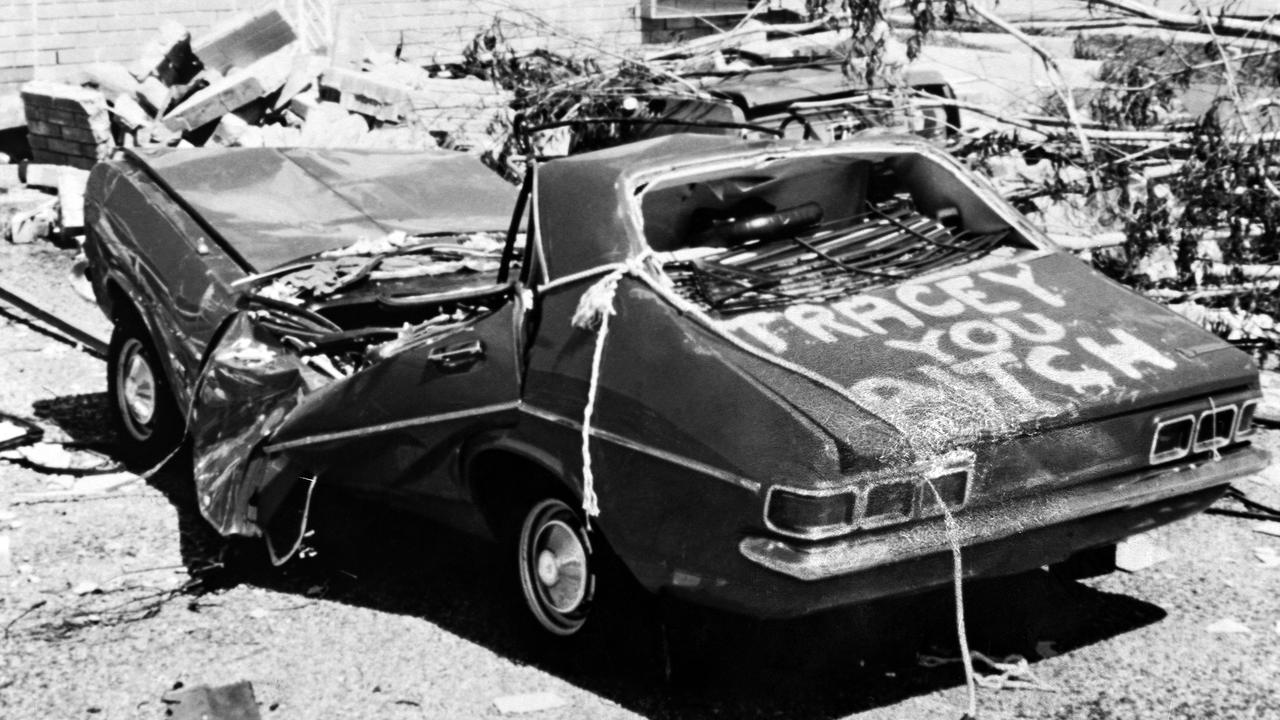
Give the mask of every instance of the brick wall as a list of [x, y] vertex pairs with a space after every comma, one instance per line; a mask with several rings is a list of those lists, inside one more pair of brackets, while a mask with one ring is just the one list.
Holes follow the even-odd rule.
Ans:
[[[354, 54], [370, 50], [392, 51], [403, 38], [405, 59], [422, 61], [458, 53], [480, 28], [486, 27], [497, 13], [503, 15], [508, 35], [543, 42], [536, 37], [554, 35], [546, 27], [561, 28], [607, 48], [625, 48], [645, 41], [670, 39], [672, 31], [695, 36], [701, 32], [694, 20], [656, 21], [640, 19], [638, 0], [308, 0], [313, 4], [331, 4], [336, 19], [338, 40]], [[163, 20], [172, 19], [184, 24], [196, 35], [239, 12], [263, 8], [263, 0], [10, 0], [0, 23], [0, 94], [14, 93], [25, 80], [73, 80], [77, 69], [95, 61], [132, 62]], [[282, 10], [291, 18], [303, 0], [278, 0]], [[535, 16], [548, 25], [538, 25]]]

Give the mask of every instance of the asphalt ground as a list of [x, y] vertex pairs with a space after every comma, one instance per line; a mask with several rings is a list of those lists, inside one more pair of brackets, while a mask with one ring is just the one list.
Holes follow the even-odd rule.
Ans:
[[[529, 693], [551, 693], [562, 706], [526, 718], [960, 718], [967, 701], [960, 665], [928, 661], [957, 655], [950, 591], [787, 622], [756, 622], [673, 609], [665, 614], [676, 629], [664, 644], [646, 604], [610, 617], [607, 628], [569, 645], [531, 631], [511, 596], [506, 563], [491, 547], [409, 518], [369, 511], [368, 531], [282, 568], [272, 568], [256, 546], [229, 545], [211, 533], [193, 509], [187, 456], [179, 455], [148, 481], [128, 481], [93, 496], [78, 493], [98, 481], [0, 459], [0, 718], [162, 718], [165, 693], [176, 687], [252, 682], [263, 718], [499, 718], [494, 700]], [[1042, 572], [965, 587], [971, 647], [996, 660], [1021, 654], [1037, 687], [979, 688], [979, 718], [1280, 718], [1280, 568], [1266, 560], [1280, 554], [1280, 538], [1256, 529], [1280, 524], [1218, 515], [1201, 515], [1142, 536], [1169, 556], [1148, 568], [1077, 581]], [[49, 440], [115, 457], [118, 446], [107, 416], [105, 366], [13, 313], [0, 313], [0, 411], [36, 420]], [[95, 308], [72, 294], [65, 281], [74, 251], [40, 245], [0, 247], [0, 284], [20, 288], [65, 316], [105, 334], [108, 326]], [[1280, 467], [1236, 485], [1258, 502], [1280, 506]], [[1266, 430], [1257, 441], [1280, 456], [1280, 430]]]

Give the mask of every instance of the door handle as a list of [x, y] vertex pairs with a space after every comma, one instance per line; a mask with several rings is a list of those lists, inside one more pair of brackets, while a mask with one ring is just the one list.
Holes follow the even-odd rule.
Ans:
[[428, 355], [428, 360], [439, 366], [442, 370], [449, 371], [461, 369], [474, 363], [484, 357], [484, 345], [479, 339], [442, 346], [432, 349]]

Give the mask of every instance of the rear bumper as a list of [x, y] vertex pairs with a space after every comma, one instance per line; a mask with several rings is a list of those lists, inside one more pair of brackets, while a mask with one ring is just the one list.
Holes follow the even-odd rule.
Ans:
[[[1199, 512], [1214, 502], [1232, 479], [1264, 469], [1268, 460], [1266, 453], [1248, 446], [1223, 452], [1219, 459], [1206, 459], [1169, 468], [1157, 468], [987, 506], [967, 509], [956, 516], [966, 576], [994, 576], [1016, 573], [1061, 560], [1079, 550], [1104, 545]], [[753, 592], [714, 599], [704, 596], [700, 600], [760, 616], [800, 615], [831, 607], [918, 591], [947, 583], [952, 575], [950, 544], [942, 519], [817, 543], [800, 543], [753, 535], [739, 542], [740, 554], [760, 571]]]

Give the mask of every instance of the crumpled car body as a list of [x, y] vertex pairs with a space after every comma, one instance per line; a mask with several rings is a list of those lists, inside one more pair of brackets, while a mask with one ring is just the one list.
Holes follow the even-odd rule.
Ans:
[[[223, 534], [266, 535], [275, 557], [287, 558], [305, 530], [309, 494], [333, 488], [376, 497], [462, 527], [502, 534], [503, 504], [539, 482], [579, 509], [589, 493], [599, 506], [584, 522], [646, 589], [757, 616], [791, 616], [945, 584], [952, 576], [951, 540], [961, 543], [966, 576], [993, 576], [1037, 567], [1201, 511], [1234, 479], [1265, 466], [1266, 455], [1248, 444], [1260, 381], [1250, 356], [1105, 278], [1050, 243], [979, 179], [921, 140], [883, 136], [832, 144], [675, 135], [540, 164], [517, 191], [466, 156], [307, 150], [136, 151], [93, 170], [87, 198], [89, 272], [105, 311], [118, 316], [126, 306], [144, 318], [188, 427], [201, 512]], [[591, 302], [608, 315], [608, 327], [573, 320]]]

